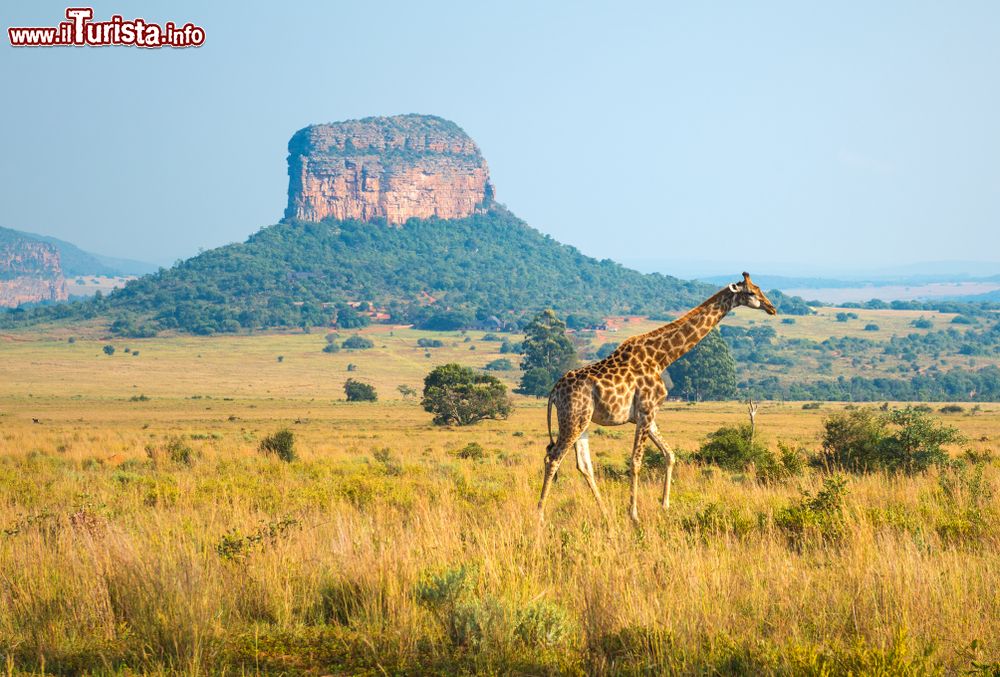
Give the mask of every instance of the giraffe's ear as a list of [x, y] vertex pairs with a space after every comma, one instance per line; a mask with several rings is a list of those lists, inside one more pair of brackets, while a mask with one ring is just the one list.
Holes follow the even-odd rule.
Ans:
[[733, 283], [729, 285], [728, 289], [733, 293], [737, 293], [740, 291], [735, 283]]

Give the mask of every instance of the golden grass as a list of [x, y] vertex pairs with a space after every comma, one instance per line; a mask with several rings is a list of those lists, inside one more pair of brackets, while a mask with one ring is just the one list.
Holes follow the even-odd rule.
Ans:
[[[512, 419], [463, 429], [439, 429], [415, 403], [347, 404], [292, 391], [294, 379], [278, 377], [272, 391], [225, 399], [228, 369], [222, 364], [196, 381], [179, 372], [144, 402], [122, 401], [101, 374], [83, 397], [36, 376], [30, 399], [8, 383], [0, 396], [0, 648], [12, 672], [359, 673], [679, 674], [752, 672], [793, 674], [950, 673], [1000, 659], [1000, 521], [997, 504], [1000, 470], [990, 462], [977, 469], [935, 471], [918, 477], [856, 476], [849, 478], [840, 535], [793, 538], [774, 516], [823, 484], [819, 471], [778, 485], [681, 462], [675, 474], [674, 504], [668, 513], [656, 509], [660, 472], [646, 472], [641, 495], [642, 529], [633, 529], [626, 517], [627, 486], [614, 471], [598, 479], [613, 513], [606, 525], [571, 463], [563, 466], [542, 529], [534, 512], [546, 436], [542, 403], [522, 398]], [[744, 420], [742, 406], [714, 404], [666, 406], [658, 422], [676, 448], [690, 451], [716, 426]], [[763, 435], [816, 449], [824, 411], [764, 402], [757, 419]], [[950, 415], [980, 453], [993, 449], [1000, 426], [1000, 405], [987, 405], [976, 415]], [[422, 584], [465, 566], [468, 586], [459, 603], [434, 607], [419, 599]], [[591, 436], [592, 449], [602, 467], [623, 468], [632, 428]], [[285, 425], [294, 430], [299, 459], [288, 464], [257, 453], [259, 438]], [[451, 452], [474, 441], [487, 451], [483, 461], [461, 460]], [[192, 451], [190, 466], [166, 450], [175, 437]], [[192, 361], [192, 344], [177, 344], [178, 361]], [[211, 400], [165, 395], [191, 392], [194, 385]], [[212, 343], [195, 344], [205, 360]], [[266, 344], [247, 359], [272, 353]]]
[[[112, 358], [100, 352], [106, 341], [86, 326], [72, 345], [66, 327], [45, 335], [21, 333], [0, 337], [0, 657], [10, 673], [396, 673], [647, 674], [651, 673], [918, 674], [966, 670], [1000, 659], [1000, 516], [1000, 468], [993, 462], [914, 477], [852, 476], [835, 532], [790, 532], [784, 512], [821, 487], [825, 476], [815, 469], [789, 482], [771, 484], [682, 461], [676, 472], [672, 511], [658, 511], [659, 470], [645, 471], [640, 505], [644, 527], [633, 530], [625, 515], [627, 485], [621, 478], [632, 427], [590, 436], [612, 518], [605, 525], [571, 461], [562, 468], [541, 530], [534, 519], [546, 433], [543, 401], [517, 397], [513, 418], [460, 429], [436, 428], [414, 400], [402, 401], [397, 385], [419, 386], [431, 367], [451, 360], [480, 366], [499, 356], [499, 343], [482, 341], [482, 332], [448, 334], [428, 359], [416, 339], [443, 335], [382, 326], [364, 331], [377, 343], [373, 350], [323, 354], [324, 333], [110, 340], [119, 349]], [[688, 453], [718, 426], [744, 421], [744, 408], [736, 403], [667, 404], [658, 423], [675, 449]], [[798, 403], [762, 403], [757, 419], [763, 436], [816, 450], [824, 416], [842, 404], [804, 411]], [[984, 404], [977, 413], [942, 416], [964, 432], [978, 455], [995, 450], [1000, 428], [1000, 404]], [[295, 433], [298, 460], [287, 464], [256, 451], [261, 438], [285, 426]], [[342, 386], [348, 375], [375, 384], [383, 402], [346, 404]], [[431, 605], [420, 591], [464, 575], [465, 585], [451, 603]], [[453, 453], [473, 441], [487, 451], [482, 461], [461, 459]], [[633, 322], [612, 341], [643, 327]]]

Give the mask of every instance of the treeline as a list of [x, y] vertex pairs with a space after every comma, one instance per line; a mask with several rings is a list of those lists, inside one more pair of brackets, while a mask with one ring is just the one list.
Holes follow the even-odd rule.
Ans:
[[[945, 313], [955, 313], [969, 315], [981, 315], [1000, 310], [1000, 303], [988, 301], [968, 302], [964, 301], [942, 300], [917, 301], [911, 300], [896, 300], [888, 302], [876, 298], [863, 303], [855, 302], [847, 302], [825, 305], [834, 305], [838, 307], [877, 310], [918, 310]], [[811, 305], [824, 305], [817, 302], [810, 302]]]
[[763, 399], [786, 400], [869, 401], [1000, 401], [1000, 369], [992, 365], [975, 371], [956, 369], [946, 372], [915, 375], [909, 378], [875, 377], [871, 378], [858, 376], [827, 379], [804, 383], [800, 382], [784, 383], [774, 376], [748, 380], [740, 384], [741, 390]]

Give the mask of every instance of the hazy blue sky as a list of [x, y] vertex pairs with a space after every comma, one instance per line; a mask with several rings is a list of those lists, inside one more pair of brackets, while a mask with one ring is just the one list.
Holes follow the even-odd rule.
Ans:
[[5, 2], [1, 11], [0, 224], [61, 237], [97, 252], [166, 263], [245, 236], [280, 219], [287, 199], [286, 145], [291, 133], [308, 124], [382, 114], [433, 113], [456, 121], [479, 143], [490, 165], [499, 200], [541, 231], [602, 259], [668, 261], [667, 272], [729, 272], [730, 268], [791, 273], [886, 266], [925, 260], [998, 260], [1000, 245], [1000, 2], [793, 2], [587, 3], [497, 2], [137, 3], [120, 0], [95, 5], [96, 19], [118, 15], [204, 25], [208, 41], [199, 49], [145, 51], [126, 47], [11, 49], [5, 36], [10, 25], [56, 25], [63, 17], [65, 2]]

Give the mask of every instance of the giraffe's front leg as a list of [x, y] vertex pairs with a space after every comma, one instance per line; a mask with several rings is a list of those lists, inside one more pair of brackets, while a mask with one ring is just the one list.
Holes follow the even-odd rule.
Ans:
[[665, 462], [665, 474], [662, 498], [662, 507], [665, 509], [669, 508], [671, 483], [672, 479], [672, 472], [676, 457], [669, 445], [660, 439], [659, 432], [654, 420], [652, 421], [648, 435], [664, 456]]

